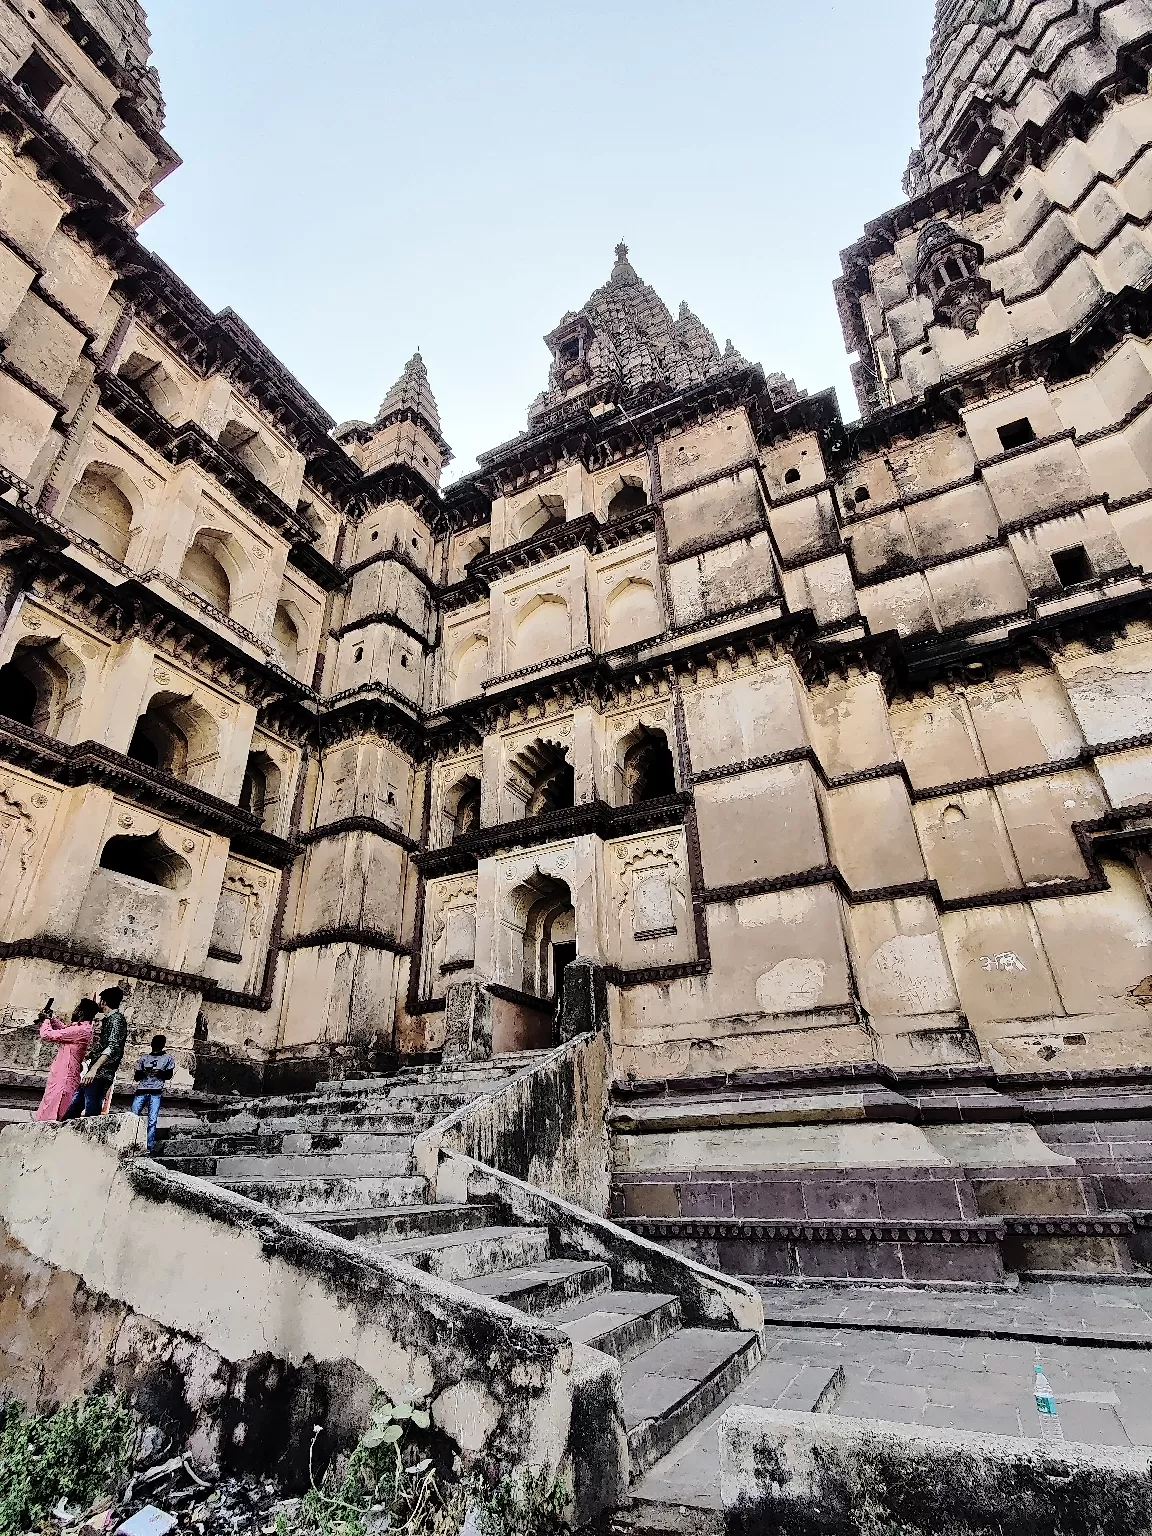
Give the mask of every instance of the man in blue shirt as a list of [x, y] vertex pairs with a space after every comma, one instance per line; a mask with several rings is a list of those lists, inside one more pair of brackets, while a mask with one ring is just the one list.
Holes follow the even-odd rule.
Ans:
[[162, 1033], [152, 1037], [150, 1053], [139, 1058], [134, 1075], [137, 1089], [132, 1105], [132, 1113], [140, 1116], [147, 1110], [148, 1129], [147, 1134], [147, 1148], [149, 1155], [153, 1152], [157, 1124], [163, 1092], [175, 1070], [175, 1060], [166, 1051], [166, 1038]]

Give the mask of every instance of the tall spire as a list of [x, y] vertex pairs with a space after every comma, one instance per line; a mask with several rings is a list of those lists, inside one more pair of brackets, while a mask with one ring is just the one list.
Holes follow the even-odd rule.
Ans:
[[1152, 10], [1147, 0], [1135, 0], [1124, 8], [1126, 32], [1112, 24], [1115, 0], [1079, 0], [1079, 5], [1048, 8], [1005, 0], [938, 0], [920, 110], [920, 143], [910, 161], [905, 190], [912, 197], [956, 176], [991, 164], [1021, 131], [1043, 129], [1064, 106], [1088, 98], [1123, 72], [1117, 51], [1138, 28], [1146, 30]]
[[451, 450], [442, 434], [438, 408], [421, 353], [417, 349], [385, 397], [373, 422], [349, 421], [336, 428], [333, 434], [367, 474], [392, 465], [406, 465], [431, 484], [438, 486], [442, 469], [452, 458]]
[[405, 366], [399, 378], [386, 395], [377, 414], [376, 422], [379, 426], [398, 414], [410, 413], [419, 417], [439, 435], [441, 428], [437, 404], [432, 392], [426, 367], [419, 348]]
[[644, 399], [666, 398], [748, 365], [732, 345], [722, 354], [712, 334], [685, 304], [675, 320], [662, 299], [638, 274], [630, 261], [628, 244], [622, 240], [615, 246], [615, 260], [607, 282], [590, 295], [578, 312], [569, 311], [545, 340], [553, 355], [548, 388], [531, 406], [528, 419], [534, 428], [582, 412], [599, 412]]

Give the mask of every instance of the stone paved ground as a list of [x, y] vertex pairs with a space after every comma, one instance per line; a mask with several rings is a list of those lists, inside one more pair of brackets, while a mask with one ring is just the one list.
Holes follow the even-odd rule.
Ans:
[[1146, 1342], [1152, 1346], [1152, 1285], [1057, 1283], [1023, 1283], [1016, 1292], [946, 1292], [915, 1290], [899, 1291], [881, 1287], [768, 1287], [763, 1290], [766, 1317], [773, 1322], [816, 1323], [860, 1327], [890, 1327], [1033, 1338], [1041, 1342], [1082, 1340], [1098, 1343]]
[[[1062, 1284], [1024, 1286], [1017, 1294], [950, 1294], [853, 1289], [768, 1288], [764, 1293], [768, 1323], [764, 1361], [725, 1408], [735, 1401], [806, 1411], [816, 1408], [845, 1415], [1019, 1436], [1040, 1437], [1032, 1393], [1034, 1363], [1039, 1356], [1056, 1395], [1065, 1438], [1099, 1445], [1152, 1447], [1152, 1287]], [[644, 1499], [709, 1508], [720, 1507], [717, 1428], [722, 1408], [652, 1469], [636, 1491]], [[1036, 1342], [1040, 1338], [1101, 1340], [1093, 1343]]]

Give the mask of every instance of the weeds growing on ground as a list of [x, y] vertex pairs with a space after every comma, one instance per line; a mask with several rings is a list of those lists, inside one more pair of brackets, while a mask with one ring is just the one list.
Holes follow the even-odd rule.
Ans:
[[477, 1478], [454, 1480], [441, 1476], [419, 1437], [431, 1427], [428, 1412], [379, 1400], [374, 1408], [371, 1425], [345, 1464], [334, 1464], [319, 1483], [314, 1480], [293, 1521], [281, 1516], [276, 1536], [457, 1536], [471, 1508], [483, 1536], [559, 1536], [566, 1528], [563, 1516], [569, 1499], [564, 1485], [543, 1469], [521, 1468], [490, 1489]]
[[87, 1510], [98, 1497], [114, 1488], [124, 1476], [130, 1461], [134, 1427], [130, 1413], [116, 1397], [85, 1395], [49, 1414], [29, 1415], [15, 1402], [0, 1411], [0, 1536], [16, 1536], [42, 1526], [61, 1500], [74, 1509]]

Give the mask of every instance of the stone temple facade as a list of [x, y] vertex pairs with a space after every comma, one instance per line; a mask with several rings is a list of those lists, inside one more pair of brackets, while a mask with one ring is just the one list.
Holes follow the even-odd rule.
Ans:
[[166, 1027], [186, 1083], [261, 1092], [456, 1052], [532, 1050], [568, 1028], [557, 998], [581, 974], [612, 1051], [615, 1214], [735, 1272], [990, 1279], [1010, 1270], [1128, 1270], [1146, 1254], [1152, 1149], [1131, 1133], [1152, 1081], [1152, 0], [940, 0], [905, 203], [875, 220], [845, 253], [836, 295], [859, 397], [860, 420], [724, 347], [686, 305], [670, 311], [619, 245], [608, 279], [545, 338], [552, 364], [522, 433], [442, 489], [450, 454], [423, 359], [414, 355], [372, 419], [336, 425], [233, 311], [211, 312], [136, 234], [173, 167], [144, 16], [135, 0], [0, 1], [0, 1058], [12, 1068], [38, 1066], [35, 1012], [126, 978], [136, 1037]]

